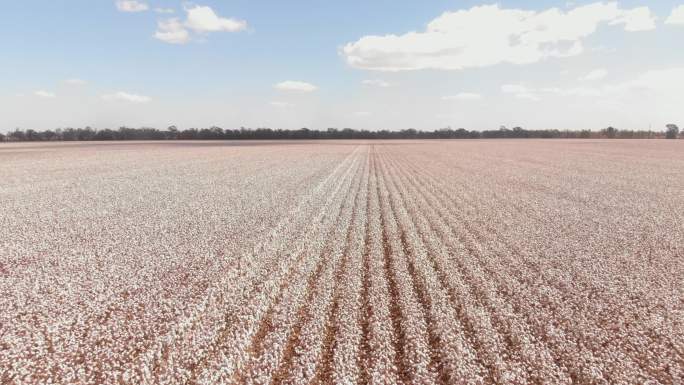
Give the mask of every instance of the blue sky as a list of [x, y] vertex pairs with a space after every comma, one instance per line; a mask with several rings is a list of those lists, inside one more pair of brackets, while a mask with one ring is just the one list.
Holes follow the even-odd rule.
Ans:
[[185, 128], [215, 125], [226, 127], [348, 127], [378, 129], [461, 127], [482, 129], [518, 124], [529, 128], [598, 129], [609, 124], [629, 128], [661, 128], [667, 122], [684, 123], [677, 97], [684, 84], [684, 16], [675, 11], [684, 1], [501, 1], [497, 3], [474, 1], [253, 1], [244, 0], [187, 2], [160, 0], [26, 0], [6, 3], [0, 21], [0, 44], [4, 55], [0, 63], [0, 130], [74, 126], [117, 127], [121, 125], [166, 127], [172, 123]]

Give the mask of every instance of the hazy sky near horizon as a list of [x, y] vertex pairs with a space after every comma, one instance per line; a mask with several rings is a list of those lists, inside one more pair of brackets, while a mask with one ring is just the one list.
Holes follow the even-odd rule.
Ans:
[[24, 0], [4, 3], [0, 24], [0, 130], [93, 126], [99, 128], [123, 126], [236, 127], [399, 129], [434, 129], [446, 126], [485, 129], [519, 125], [527, 128], [598, 129], [611, 125], [621, 128], [662, 130], [666, 123], [684, 124], [684, 1], [504, 1], [494, 2], [443, 0], [307, 1], [211, 0], [188, 2], [173, 0]]

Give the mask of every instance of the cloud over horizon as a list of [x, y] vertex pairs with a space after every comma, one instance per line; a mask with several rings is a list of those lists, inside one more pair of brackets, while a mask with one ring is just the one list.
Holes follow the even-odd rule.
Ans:
[[70, 79], [65, 79], [64, 82], [66, 84], [74, 86], [82, 86], [87, 84], [87, 81], [84, 80], [79, 78], [68, 78]]
[[595, 33], [600, 25], [620, 25], [627, 32], [646, 31], [655, 29], [655, 18], [647, 6], [621, 10], [616, 2], [598, 2], [564, 11], [558, 8], [535, 11], [502, 8], [498, 5], [485, 5], [444, 13], [429, 23], [423, 32], [410, 32], [400, 35], [368, 35], [347, 44], [341, 50], [348, 64], [359, 69], [383, 71], [401, 71], [426, 69], [451, 70], [492, 66], [500, 63], [521, 64], [535, 63], [548, 58], [576, 56], [584, 51], [583, 40]]
[[579, 80], [588, 81], [595, 81], [603, 79], [607, 76], [608, 73], [606, 69], [600, 68], [598, 69], [593, 70], [582, 77], [581, 76]]
[[648, 70], [631, 79], [599, 86], [546, 87], [536, 88], [518, 84], [506, 84], [501, 86], [501, 92], [505, 94], [511, 94], [520, 99], [542, 100], [541, 95], [551, 95], [582, 98], [592, 103], [598, 98], [608, 98], [614, 101], [634, 99], [636, 101], [646, 102], [655, 100], [673, 102], [679, 99], [679, 95], [684, 87], [684, 67], [673, 67], [664, 69]]
[[316, 91], [318, 87], [310, 83], [305, 82], [301, 81], [297, 81], [287, 80], [274, 85], [274, 88], [278, 90], [283, 91], [301, 92], [306, 93]]
[[454, 95], [450, 95], [444, 96], [443, 95], [442, 100], [447, 101], [461, 100], [462, 101], [469, 101], [482, 100], [483, 96], [482, 95], [478, 93], [468, 92], [462, 92]]
[[34, 92], [34, 95], [39, 97], [42, 98], [52, 99], [56, 98], [56, 94], [52, 92], [44, 90], [38, 90]]
[[106, 101], [122, 101], [134, 103], [147, 103], [151, 101], [151, 97], [140, 95], [120, 91], [115, 93], [102, 95], [102, 99]]
[[367, 79], [362, 81], [362, 85], [366, 86], [375, 87], [385, 88], [393, 86], [392, 85], [392, 84], [383, 80], [379, 79]]

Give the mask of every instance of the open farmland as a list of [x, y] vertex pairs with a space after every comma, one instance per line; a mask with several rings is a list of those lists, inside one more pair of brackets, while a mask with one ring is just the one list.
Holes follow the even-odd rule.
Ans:
[[684, 377], [684, 141], [491, 141], [285, 142], [219, 142], [35, 144], [0, 144], [0, 384], [78, 383], [83, 384], [299, 384], [312, 383], [377, 384], [518, 383], [559, 384], [648, 383], [681, 384]]

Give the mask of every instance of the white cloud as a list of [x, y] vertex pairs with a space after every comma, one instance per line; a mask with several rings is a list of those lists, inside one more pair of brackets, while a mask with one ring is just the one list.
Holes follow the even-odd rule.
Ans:
[[517, 93], [523, 93], [528, 92], [528, 88], [520, 84], [505, 84], [501, 86], [501, 91], [504, 93], [510, 93], [508, 94]]
[[601, 92], [598, 88], [584, 87], [575, 87], [566, 89], [558, 87], [550, 87], [538, 89], [532, 88], [519, 84], [506, 84], [500, 87], [503, 94], [513, 94], [517, 99], [537, 101], [541, 100], [539, 94], [546, 93], [567, 96], [580, 96], [584, 97], [591, 96], [597, 96], [601, 94]]
[[170, 18], [172, 19], [163, 20], [158, 22], [158, 28], [154, 36], [157, 39], [172, 44], [184, 44], [190, 41], [190, 35], [188, 31], [180, 21], [176, 18]]
[[194, 7], [186, 8], [187, 16], [186, 26], [196, 32], [216, 32], [221, 31], [234, 32], [241, 31], [247, 28], [247, 24], [246, 21], [236, 19], [219, 17], [209, 6], [195, 6]]
[[175, 13], [175, 10], [172, 8], [156, 8], [153, 10], [157, 13], [162, 14], [171, 14]]
[[69, 85], [76, 86], [80, 86], [85, 85], [88, 83], [84, 80], [79, 78], [72, 78], [64, 80], [64, 83]]
[[561, 96], [575, 97], [594, 100], [601, 98], [615, 102], [622, 100], [630, 100], [629, 105], [656, 100], [674, 101], [680, 99], [681, 90], [684, 89], [684, 67], [647, 71], [630, 80], [598, 87], [572, 87], [568, 88], [556, 87], [551, 87], [536, 89], [517, 84], [503, 85], [501, 89], [503, 93], [512, 94], [518, 99], [540, 100], [539, 94], [551, 94]]
[[665, 24], [674, 25], [684, 25], [684, 5], [680, 5], [676, 7], [675, 7], [665, 21]]
[[475, 93], [466, 92], [462, 92], [455, 95], [444, 96], [443, 95], [442, 100], [448, 101], [457, 100], [480, 100], [484, 98], [481, 94]]
[[610, 25], [624, 24], [624, 29], [629, 32], [648, 31], [656, 28], [656, 17], [652, 15], [651, 10], [647, 7], [639, 7], [629, 10], [624, 10], [621, 15], [610, 23]]
[[513, 94], [515, 98], [523, 100], [536, 101], [541, 100], [536, 91], [525, 86], [520, 84], [503, 84], [501, 88], [502, 93], [509, 94]]
[[546, 92], [564, 96], [574, 96], [584, 98], [605, 98], [614, 102], [621, 100], [631, 100], [637, 103], [643, 103], [652, 102], [655, 100], [667, 100], [672, 101], [681, 99], [681, 90], [684, 89], [684, 67], [682, 68], [672, 68], [646, 71], [633, 79], [600, 87], [543, 88], [538, 92]]
[[600, 88], [590, 87], [583, 87], [561, 88], [555, 87], [553, 88], [545, 88], [539, 91], [549, 93], [565, 96], [590, 97], [602, 96], [602, 91]]
[[34, 95], [42, 98], [46, 98], [51, 99], [56, 98], [56, 94], [55, 93], [43, 90], [38, 90], [34, 92]]
[[613, 47], [609, 47], [602, 45], [599, 45], [589, 48], [590, 53], [591, 52], [610, 53], [614, 53], [617, 52], [617, 48]]
[[604, 79], [607, 75], [608, 73], [606, 69], [600, 68], [602, 69], [596, 69], [591, 71], [587, 74], [581, 77], [579, 80], [590, 81], [594, 81]]
[[533, 101], [540, 101], [541, 99], [538, 95], [530, 92], [525, 92], [521, 93], [515, 94], [515, 97], [518, 99]]
[[298, 81], [291, 81], [287, 80], [289, 81], [285, 81], [275, 84], [274, 87], [275, 89], [283, 91], [308, 92], [313, 92], [319, 88], [314, 85], [306, 82]]
[[385, 88], [390, 87], [392, 84], [383, 80], [379, 79], [366, 79], [368, 80], [363, 80], [361, 83], [366, 86], [376, 87]]
[[291, 103], [279, 101], [273, 101], [269, 103], [271, 104], [270, 105], [277, 108], [287, 108], [295, 106]]
[[623, 96], [632, 94], [643, 95], [660, 98], [668, 98], [673, 100], [677, 100], [681, 99], [681, 90], [684, 89], [684, 67], [679, 68], [674, 68], [654, 70], [647, 71], [632, 80], [614, 85], [605, 87], [605, 91], [611, 93]]
[[[193, 6], [184, 9], [187, 15], [186, 20], [182, 21], [178, 18], [171, 18], [158, 22], [158, 27], [154, 37], [162, 41], [173, 44], [184, 44], [193, 39], [189, 30], [197, 34], [201, 34], [220, 31], [229, 32], [235, 32], [243, 30], [247, 28], [246, 21], [229, 18], [220, 18], [210, 7], [204, 6]], [[173, 9], [165, 9], [161, 8], [156, 10], [159, 13], [172, 13]]]
[[146, 103], [151, 101], [151, 97], [141, 95], [133, 94], [120, 91], [113, 94], [107, 94], [102, 96], [103, 99], [109, 101], [124, 101], [134, 103]]
[[134, 0], [117, 0], [115, 4], [118, 10], [124, 12], [142, 12], [148, 10], [149, 6], [145, 3]]
[[655, 28], [654, 18], [648, 8], [620, 9], [616, 2], [597, 2], [566, 11], [556, 8], [539, 11], [529, 11], [517, 9], [503, 9], [496, 5], [477, 6], [470, 9], [444, 13], [429, 23], [424, 32], [409, 32], [402, 35], [365, 36], [355, 42], [346, 44], [342, 49], [348, 63], [355, 68], [385, 71], [394, 71], [428, 69], [454, 70], [495, 65], [501, 63], [525, 64], [534, 63], [547, 58], [573, 56], [584, 52], [583, 40], [594, 33], [601, 24], [622, 25], [625, 31], [641, 31]]

